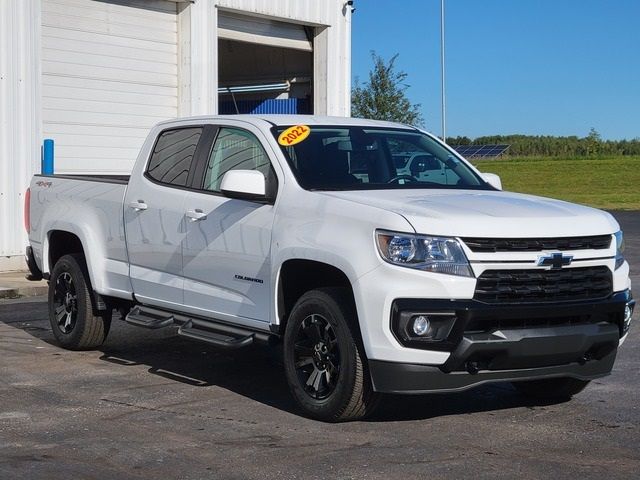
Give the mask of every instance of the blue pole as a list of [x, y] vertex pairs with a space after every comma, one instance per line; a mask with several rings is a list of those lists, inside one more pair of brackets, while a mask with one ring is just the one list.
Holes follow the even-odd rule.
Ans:
[[54, 140], [50, 139], [45, 139], [43, 148], [42, 169], [42, 175], [54, 175]]

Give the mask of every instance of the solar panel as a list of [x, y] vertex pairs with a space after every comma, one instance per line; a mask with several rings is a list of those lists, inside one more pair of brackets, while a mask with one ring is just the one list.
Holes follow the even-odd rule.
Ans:
[[503, 154], [507, 151], [510, 145], [452, 145], [451, 147], [456, 150], [456, 152], [466, 158], [490, 158], [497, 157]]

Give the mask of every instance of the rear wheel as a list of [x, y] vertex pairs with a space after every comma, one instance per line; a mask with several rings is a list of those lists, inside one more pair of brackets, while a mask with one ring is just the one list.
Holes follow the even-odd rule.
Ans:
[[550, 378], [552, 379], [533, 380], [513, 383], [514, 387], [521, 393], [534, 398], [545, 399], [568, 399], [584, 390], [589, 383], [589, 380], [581, 380], [573, 378]]
[[290, 389], [296, 401], [309, 416], [326, 421], [341, 421], [359, 419], [371, 413], [377, 404], [378, 397], [373, 391], [366, 369], [366, 358], [354, 323], [358, 321], [350, 297], [342, 289], [327, 288], [309, 291], [298, 300], [291, 313], [284, 336], [284, 358], [285, 370]]
[[49, 316], [54, 336], [61, 346], [68, 349], [77, 350], [92, 349], [102, 344], [106, 338], [110, 327], [112, 311], [110, 310], [94, 314], [91, 298], [92, 291], [83, 256], [75, 253], [60, 258], [55, 265], [50, 277], [48, 298]]

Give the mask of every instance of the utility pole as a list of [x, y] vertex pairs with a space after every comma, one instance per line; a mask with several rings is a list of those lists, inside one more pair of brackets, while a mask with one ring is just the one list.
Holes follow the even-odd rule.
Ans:
[[445, 87], [445, 11], [444, 0], [441, 0], [440, 14], [441, 20], [441, 118], [442, 136], [442, 140], [446, 142], [446, 110]]

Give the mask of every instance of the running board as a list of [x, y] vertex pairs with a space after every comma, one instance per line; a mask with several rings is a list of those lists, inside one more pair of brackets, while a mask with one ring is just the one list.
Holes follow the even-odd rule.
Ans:
[[273, 344], [277, 342], [279, 336], [271, 332], [251, 330], [243, 327], [207, 318], [195, 318], [154, 308], [138, 305], [133, 308], [125, 318], [127, 323], [140, 327], [151, 329], [159, 329], [175, 325], [179, 326], [178, 335], [191, 339], [202, 341], [223, 349], [235, 349], [245, 347], [254, 343]]
[[128, 323], [137, 326], [150, 329], [157, 329], [167, 327], [173, 325], [175, 321], [175, 317], [171, 314], [160, 311], [145, 309], [139, 306], [135, 306], [128, 314], [124, 320]]
[[185, 324], [179, 327], [178, 334], [187, 338], [200, 341], [211, 344], [217, 347], [225, 349], [235, 349], [245, 347], [254, 343], [255, 334], [251, 333], [242, 337], [235, 337], [207, 329], [199, 328], [192, 320], [188, 320]]

